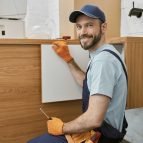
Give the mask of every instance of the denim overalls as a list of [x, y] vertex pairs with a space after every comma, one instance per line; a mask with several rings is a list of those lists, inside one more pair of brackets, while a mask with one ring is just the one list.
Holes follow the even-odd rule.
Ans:
[[[101, 136], [98, 143], [118, 143], [122, 140], [126, 133], [126, 129], [128, 125], [126, 119], [124, 115], [123, 127], [122, 132], [120, 132], [116, 129], [107, 123], [108, 122], [103, 121], [103, 122], [102, 126], [96, 129], [95, 130], [95, 131], [99, 131], [101, 134]], [[90, 94], [87, 84], [87, 74], [90, 67], [90, 64], [86, 72], [85, 81], [84, 79], [83, 84], [82, 101], [82, 109], [84, 113], [87, 110], [89, 102], [89, 98]], [[108, 49], [104, 49], [103, 51], [106, 51], [110, 53], [111, 54], [112, 54], [120, 61], [126, 76], [127, 82], [128, 84], [128, 79], [126, 70], [122, 61], [118, 55], [112, 51]]]

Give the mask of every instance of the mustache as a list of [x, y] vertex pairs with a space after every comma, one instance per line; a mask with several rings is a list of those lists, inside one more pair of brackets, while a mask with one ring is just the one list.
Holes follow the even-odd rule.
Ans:
[[92, 38], [94, 36], [85, 34], [80, 36], [79, 35], [79, 39], [88, 38]]

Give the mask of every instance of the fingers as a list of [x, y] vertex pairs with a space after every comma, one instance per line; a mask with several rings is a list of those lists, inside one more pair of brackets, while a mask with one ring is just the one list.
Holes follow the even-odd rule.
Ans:
[[67, 49], [68, 51], [67, 46], [68, 45], [61, 43], [61, 41], [57, 41], [59, 42], [55, 42], [52, 46], [53, 50], [57, 53], [64, 53]]
[[57, 45], [52, 45], [52, 47], [55, 51], [59, 48], [58, 47]]
[[54, 117], [52, 117], [50, 121], [49, 119], [47, 122], [48, 133], [52, 134], [53, 135], [62, 135], [63, 133], [63, 124], [64, 124], [62, 120], [58, 118]]
[[67, 46], [67, 42], [64, 40], [59, 40], [61, 41], [57, 41], [53, 42], [53, 45], [60, 46]]
[[68, 63], [70, 61], [73, 59], [71, 55], [70, 54], [67, 43], [65, 43], [67, 42], [63, 40], [61, 41], [57, 41], [53, 42], [53, 43], [52, 47], [56, 54], [61, 57], [64, 61]]
[[53, 45], [52, 47], [54, 51], [58, 54], [60, 54], [62, 52], [62, 48], [61, 48], [57, 46]]
[[65, 41], [56, 41], [54, 42], [53, 43], [52, 48], [56, 51], [60, 48], [62, 48], [68, 45], [67, 44]]

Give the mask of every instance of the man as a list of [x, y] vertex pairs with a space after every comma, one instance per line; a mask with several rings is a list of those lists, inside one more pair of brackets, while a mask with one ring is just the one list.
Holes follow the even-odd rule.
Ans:
[[84, 73], [76, 63], [73, 58], [70, 54], [66, 42], [60, 42], [58, 41], [54, 43], [53, 48], [58, 55], [66, 61], [73, 75], [76, 80], [83, 88], [83, 114], [71, 121], [64, 124], [61, 119], [53, 118], [47, 121], [48, 134], [47, 134], [36, 139], [37, 141], [29, 143], [38, 143], [38, 139], [40, 143], [47, 143], [43, 141], [45, 140], [50, 143], [66, 143], [67, 141], [64, 135], [67, 134], [81, 134], [86, 133], [91, 130], [97, 131], [101, 133], [98, 143], [119, 143], [123, 138], [126, 132], [127, 125], [124, 114], [125, 110], [127, 93], [127, 77], [126, 70], [124, 64], [121, 60], [121, 56], [118, 52], [112, 45], [106, 44], [105, 39], [105, 35], [107, 27], [106, 19], [103, 11], [94, 5], [85, 5], [80, 10], [71, 12], [69, 19], [71, 23], [75, 23], [78, 38], [79, 38], [81, 46], [84, 50], [88, 50], [90, 55], [90, 59], [86, 74]]

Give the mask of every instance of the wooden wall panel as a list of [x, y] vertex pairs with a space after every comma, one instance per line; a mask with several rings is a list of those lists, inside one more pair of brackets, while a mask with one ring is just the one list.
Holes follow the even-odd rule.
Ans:
[[136, 40], [132, 39], [134, 40], [127, 41], [126, 48], [126, 62], [128, 70], [129, 78], [129, 84], [128, 99], [128, 103], [127, 103], [130, 108], [132, 108], [143, 107], [143, 87], [142, 89], [143, 82], [142, 77], [143, 79], [143, 41], [139, 40], [135, 38]]
[[26, 141], [41, 134], [46, 132], [46, 118], [42, 114], [39, 109], [41, 107], [51, 116], [56, 116], [61, 118], [65, 121], [70, 120], [78, 116], [81, 111], [80, 109], [81, 101], [74, 101], [64, 102], [45, 104], [41, 104], [41, 61], [40, 44], [16, 44], [8, 45], [4, 44], [3, 46], [1, 43], [0, 48], [0, 143], [26, 143]]

